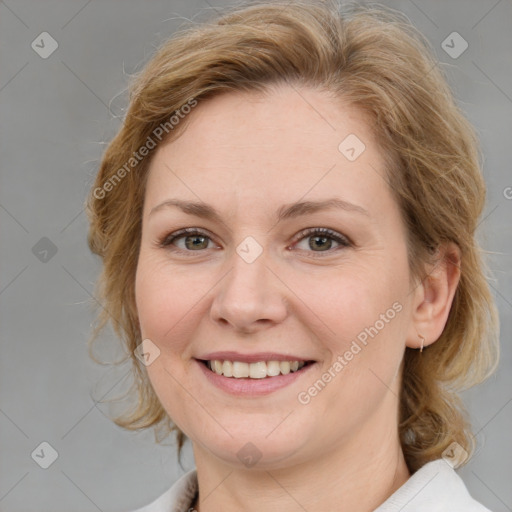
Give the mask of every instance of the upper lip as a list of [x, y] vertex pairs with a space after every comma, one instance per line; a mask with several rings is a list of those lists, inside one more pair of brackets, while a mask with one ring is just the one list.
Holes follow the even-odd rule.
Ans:
[[312, 359], [300, 357], [295, 355], [281, 354], [270, 352], [264, 352], [248, 354], [244, 354], [233, 351], [216, 351], [218, 352], [209, 353], [196, 358], [196, 359], [206, 361], [218, 360], [225, 361], [236, 361], [250, 363], [265, 361], [297, 361], [302, 362], [312, 361]]

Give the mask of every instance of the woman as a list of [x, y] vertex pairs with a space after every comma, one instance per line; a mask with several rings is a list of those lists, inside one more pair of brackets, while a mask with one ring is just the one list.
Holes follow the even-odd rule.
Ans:
[[483, 380], [496, 367], [497, 319], [474, 234], [484, 203], [485, 189], [480, 170], [478, 144], [471, 126], [460, 112], [425, 40], [397, 13], [381, 7], [352, 7], [340, 13], [335, 2], [258, 3], [236, 9], [217, 20], [180, 32], [163, 45], [133, 83], [130, 105], [122, 128], [107, 149], [89, 199], [89, 246], [104, 262], [98, 292], [105, 307], [95, 334], [110, 320], [132, 355], [138, 401], [136, 408], [114, 421], [129, 430], [154, 426], [159, 434], [176, 431], [179, 450], [187, 437], [192, 443], [196, 467], [140, 512], [261, 510], [356, 511], [487, 511], [471, 497], [453, 468], [468, 461], [474, 442], [457, 391]]

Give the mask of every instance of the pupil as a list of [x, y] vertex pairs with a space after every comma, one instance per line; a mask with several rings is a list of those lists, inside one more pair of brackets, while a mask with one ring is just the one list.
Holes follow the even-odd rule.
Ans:
[[[186, 240], [186, 245], [188, 249], [192, 248], [206, 248], [201, 246], [202, 244], [204, 247], [206, 237], [202, 236], [195, 236], [191, 237], [187, 237]], [[190, 243], [191, 238], [193, 241]]]
[[[328, 250], [331, 244], [326, 242], [332, 242], [328, 237], [315, 236], [310, 238], [310, 244], [310, 248], [315, 249]], [[205, 248], [205, 241], [206, 237], [202, 236], [196, 236], [192, 237], [186, 237], [186, 244], [187, 248]], [[315, 242], [311, 242], [312, 238]], [[193, 241], [190, 243], [191, 238]]]
[[[311, 241], [310, 244], [310, 248], [314, 249], [315, 248], [319, 248], [323, 250], [327, 250], [330, 248], [330, 244], [327, 244], [327, 246], [322, 246], [323, 243], [324, 245], [327, 241], [332, 242], [329, 238], [326, 237], [316, 236], [311, 238], [315, 240], [312, 245]], [[319, 239], [320, 243], [316, 243]]]

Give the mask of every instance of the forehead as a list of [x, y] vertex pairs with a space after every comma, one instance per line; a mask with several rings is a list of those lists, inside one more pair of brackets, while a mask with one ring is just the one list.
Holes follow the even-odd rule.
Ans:
[[199, 103], [188, 116], [186, 128], [179, 137], [159, 147], [151, 163], [146, 193], [148, 208], [164, 198], [171, 192], [189, 199], [215, 202], [216, 198], [229, 196], [245, 204], [270, 204], [296, 201], [303, 196], [307, 199], [325, 198], [325, 194], [350, 195], [352, 200], [371, 204], [371, 198], [389, 194], [384, 177], [384, 159], [374, 139], [368, 117], [361, 111], [322, 91], [281, 85], [264, 94], [256, 93], [228, 92]]

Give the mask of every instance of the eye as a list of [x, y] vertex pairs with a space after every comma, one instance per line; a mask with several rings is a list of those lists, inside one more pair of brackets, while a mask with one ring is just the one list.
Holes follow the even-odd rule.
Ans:
[[[299, 242], [294, 244], [300, 250], [310, 252], [327, 252], [331, 253], [338, 249], [353, 246], [347, 237], [327, 228], [309, 228], [303, 230], [294, 237]], [[185, 253], [198, 252], [204, 249], [208, 249], [212, 240], [209, 233], [198, 228], [185, 228], [169, 234], [158, 241], [158, 246], [162, 248], [166, 248]], [[333, 242], [337, 245], [333, 249]], [[300, 248], [300, 244], [306, 245]]]
[[[313, 252], [332, 252], [338, 248], [349, 247], [352, 245], [350, 241], [347, 237], [327, 228], [308, 228], [299, 233], [296, 238], [300, 242], [295, 246], [302, 250]], [[333, 250], [333, 240], [337, 245]], [[299, 246], [304, 243], [303, 247]]]
[[[190, 252], [199, 251], [203, 249], [207, 249], [211, 240], [209, 234], [197, 228], [185, 228], [165, 236], [163, 239], [158, 242], [158, 245], [163, 248], [173, 245], [183, 252]], [[177, 244], [183, 240], [183, 244]]]

